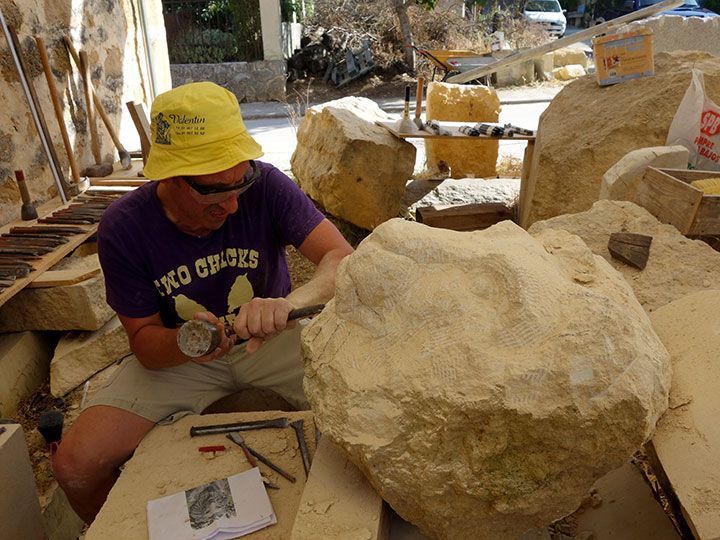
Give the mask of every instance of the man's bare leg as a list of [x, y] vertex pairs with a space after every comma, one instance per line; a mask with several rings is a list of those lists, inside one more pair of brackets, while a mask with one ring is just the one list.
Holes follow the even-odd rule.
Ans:
[[92, 523], [107, 497], [119, 474], [119, 468], [132, 454], [145, 435], [154, 427], [155, 423], [133, 413], [112, 406], [96, 405], [83, 411], [64, 436], [58, 450], [53, 459], [53, 467], [58, 483], [65, 493], [73, 509], [87, 524]]

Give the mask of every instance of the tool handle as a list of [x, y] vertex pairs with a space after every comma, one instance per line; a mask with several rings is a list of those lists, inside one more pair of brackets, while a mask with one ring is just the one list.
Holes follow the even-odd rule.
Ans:
[[59, 96], [50, 65], [44, 41], [40, 36], [34, 36], [47, 82], [56, 119], [60, 128], [61, 135], [68, 159], [73, 179], [76, 183], [80, 183], [80, 178], [78, 166], [75, 158], [73, 149], [69, 139], [64, 119], [63, 112]]
[[[290, 321], [300, 319], [320, 313], [324, 308], [326, 304], [318, 304], [304, 307], [291, 310], [288, 314], [287, 320]], [[229, 337], [235, 334], [232, 327], [233, 326], [225, 324], [225, 334]], [[238, 340], [236, 344], [242, 343], [248, 340]]]
[[98, 137], [97, 128], [95, 121], [95, 113], [90, 80], [89, 65], [88, 57], [86, 51], [80, 51], [79, 56], [80, 65], [79, 68], [82, 80], [85, 96], [85, 101], [87, 113], [87, 122], [90, 135], [92, 153], [95, 160], [95, 164], [101, 164], [102, 160], [100, 145]]
[[23, 204], [30, 204], [31, 201], [28, 189], [25, 181], [24, 172], [21, 170], [16, 170], [14, 172], [20, 193]]
[[410, 85], [406, 85], [405, 90], [405, 95], [404, 108], [403, 117], [405, 118], [409, 118], [409, 114], [410, 92]]
[[424, 85], [424, 81], [423, 77], [418, 77], [417, 83], [416, 94], [415, 118], [421, 118], [422, 109], [423, 91]]

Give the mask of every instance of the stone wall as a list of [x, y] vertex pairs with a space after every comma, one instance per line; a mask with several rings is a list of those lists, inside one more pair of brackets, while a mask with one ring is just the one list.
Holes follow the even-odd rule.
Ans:
[[213, 64], [171, 64], [172, 83], [174, 87], [191, 82], [202, 81], [211, 81], [224, 87], [234, 93], [239, 102], [277, 101], [285, 101], [285, 93], [286, 65], [284, 60], [272, 60], [253, 62], [232, 62]]
[[[125, 102], [130, 101], [151, 102], [153, 93], [144, 41], [148, 38], [155, 80], [155, 91], [160, 92], [170, 88], [170, 80], [161, 11], [161, 0], [143, 0], [144, 9], [137, 0], [0, 0], [0, 7], [7, 22], [17, 30], [30, 81], [36, 91], [65, 178], [71, 179], [68, 161], [50, 100], [48, 86], [41, 66], [33, 36], [43, 37], [64, 111], [64, 121], [80, 169], [93, 164], [81, 81], [64, 48], [62, 37], [69, 36], [78, 50], [84, 49], [88, 53], [92, 83], [115, 126], [120, 128], [120, 138], [129, 150], [139, 148], [136, 131], [126, 111]], [[38, 204], [57, 195], [57, 191], [4, 36], [0, 40], [0, 182], [0, 224], [19, 218], [20, 196], [15, 182], [12, 178], [14, 169], [24, 170], [31, 196]], [[117, 153], [105, 128], [98, 118], [98, 130], [101, 140], [101, 152], [105, 160], [117, 159]], [[145, 19], [149, 29], [147, 37], [142, 31], [141, 18]]]

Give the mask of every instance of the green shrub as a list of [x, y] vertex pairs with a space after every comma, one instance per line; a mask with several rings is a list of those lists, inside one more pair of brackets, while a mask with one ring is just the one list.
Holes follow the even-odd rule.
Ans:
[[169, 49], [170, 62], [175, 64], [192, 63], [217, 63], [234, 60], [239, 50], [235, 36], [231, 33], [215, 29], [207, 29], [202, 31], [189, 32], [182, 41], [177, 41]]

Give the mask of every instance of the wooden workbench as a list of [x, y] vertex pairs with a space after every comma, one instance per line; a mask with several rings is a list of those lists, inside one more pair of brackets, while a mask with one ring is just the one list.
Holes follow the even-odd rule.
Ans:
[[459, 140], [470, 140], [480, 143], [487, 141], [498, 141], [503, 140], [508, 141], [528, 141], [524, 153], [521, 174], [521, 183], [516, 216], [522, 216], [522, 209], [526, 203], [528, 182], [532, 163], [536, 136], [521, 135], [517, 134], [510, 136], [505, 135], [497, 137], [493, 137], [485, 135], [471, 136], [462, 133], [458, 130], [463, 124], [468, 126], [469, 122], [449, 122], [443, 121], [441, 127], [448, 131], [451, 135], [438, 135], [418, 129], [414, 124], [412, 132], [401, 132], [397, 130], [398, 121], [391, 122], [377, 121], [376, 124], [386, 129], [394, 136], [403, 139], [415, 138], [428, 139]]

